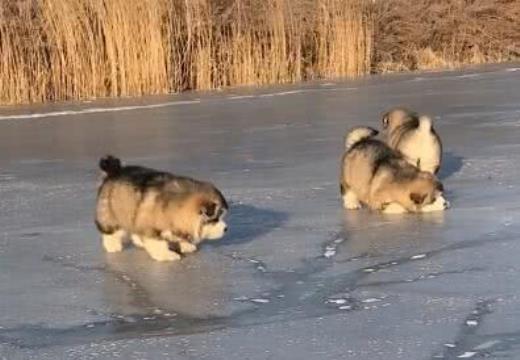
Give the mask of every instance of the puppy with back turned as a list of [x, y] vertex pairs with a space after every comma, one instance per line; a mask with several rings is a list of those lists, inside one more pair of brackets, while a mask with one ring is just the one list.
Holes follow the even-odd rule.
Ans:
[[425, 115], [420, 115], [408, 109], [400, 107], [396, 107], [385, 113], [382, 119], [382, 125], [385, 130], [386, 140], [387, 144], [393, 149], [401, 152], [407, 161], [421, 170], [436, 174], [440, 169], [442, 157], [442, 143], [440, 138], [433, 126], [432, 119]]
[[211, 183], [197, 180], [139, 166], [123, 166], [120, 160], [111, 156], [100, 159], [99, 166], [105, 175], [98, 191], [95, 222], [102, 235], [103, 245], [107, 252], [120, 252], [128, 236], [136, 246], [144, 248], [151, 257], [158, 261], [171, 261], [180, 259], [179, 253], [189, 253], [197, 250], [197, 245], [202, 241], [222, 238], [227, 229], [224, 219], [228, 209], [228, 205], [222, 193]]

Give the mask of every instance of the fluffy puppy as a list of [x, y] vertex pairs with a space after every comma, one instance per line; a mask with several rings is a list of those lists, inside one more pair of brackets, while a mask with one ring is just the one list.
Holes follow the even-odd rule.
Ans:
[[440, 138], [434, 129], [431, 118], [427, 116], [418, 114], [405, 108], [396, 107], [385, 113], [382, 119], [382, 125], [385, 130], [386, 142], [393, 149], [401, 152], [409, 163], [417, 167], [421, 170], [436, 174], [440, 168], [442, 157], [442, 143]]
[[122, 250], [125, 238], [129, 236], [135, 245], [144, 248], [152, 258], [158, 261], [171, 261], [180, 259], [179, 253], [189, 253], [197, 250], [197, 244], [206, 239], [220, 239], [228, 229], [224, 219], [228, 209], [228, 205], [222, 193], [211, 183], [139, 166], [123, 166], [118, 158], [108, 156], [99, 160], [99, 166], [104, 173], [104, 178], [98, 191], [95, 222], [102, 235], [103, 245], [107, 252], [117, 252]]
[[396, 209], [400, 209], [410, 212], [420, 212], [446, 209], [447, 205], [443, 203], [432, 206], [441, 194], [443, 189], [442, 185], [438, 179], [430, 173], [420, 170], [407, 162], [401, 153], [392, 149], [385, 143], [374, 138], [379, 132], [371, 127], [359, 127], [353, 129], [347, 134], [345, 142], [346, 150], [342, 159], [340, 181], [340, 189], [344, 207], [348, 209], [359, 209], [363, 203], [374, 210], [383, 210], [390, 205], [391, 212], [401, 212]]

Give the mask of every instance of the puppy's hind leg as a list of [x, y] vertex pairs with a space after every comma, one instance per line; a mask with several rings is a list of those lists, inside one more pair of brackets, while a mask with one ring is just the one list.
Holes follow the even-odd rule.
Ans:
[[177, 253], [171, 250], [170, 249], [167, 241], [153, 238], [149, 237], [142, 237], [144, 248], [153, 259], [157, 261], [173, 261], [180, 260], [181, 256]]
[[110, 253], [119, 252], [123, 250], [123, 241], [126, 234], [124, 230], [118, 230], [110, 234], [106, 233], [102, 234], [102, 239], [103, 245], [106, 251], [106, 252]]
[[341, 183], [340, 188], [343, 202], [343, 206], [345, 209], [354, 210], [359, 209], [361, 208], [361, 204], [358, 199], [357, 195], [346, 185]]

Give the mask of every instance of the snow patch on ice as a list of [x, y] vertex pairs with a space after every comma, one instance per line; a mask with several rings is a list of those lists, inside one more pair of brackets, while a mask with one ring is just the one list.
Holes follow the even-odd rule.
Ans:
[[456, 357], [460, 358], [470, 358], [476, 355], [478, 353], [476, 352], [466, 352], [462, 354]]
[[361, 301], [364, 303], [372, 303], [381, 301], [381, 299], [375, 298], [369, 298]]
[[329, 303], [336, 304], [340, 305], [345, 304], [347, 303], [347, 299], [341, 298], [337, 299], [328, 299], [327, 302]]
[[128, 111], [146, 109], [153, 109], [192, 104], [199, 104], [201, 100], [187, 100], [185, 101], [176, 101], [145, 105], [138, 105], [115, 107], [93, 108], [89, 108], [77, 110], [67, 110], [43, 113], [22, 114], [14, 115], [8, 115], [0, 116], [0, 120], [28, 119], [32, 119], [64, 116], [88, 114]]
[[261, 298], [254, 298], [249, 300], [252, 301], [250, 302], [261, 304], [265, 304], [270, 302], [270, 300], [269, 299]]
[[500, 343], [502, 341], [496, 340], [492, 340], [485, 342], [473, 348], [476, 350], [480, 351], [488, 349]]

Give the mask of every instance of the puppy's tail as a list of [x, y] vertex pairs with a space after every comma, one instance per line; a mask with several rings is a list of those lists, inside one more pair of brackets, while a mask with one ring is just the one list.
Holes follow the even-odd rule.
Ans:
[[423, 115], [422, 114], [419, 118], [419, 128], [421, 131], [428, 132], [432, 130], [433, 124], [432, 120], [429, 116]]
[[370, 127], [356, 127], [349, 131], [346, 136], [345, 141], [345, 147], [347, 151], [356, 144], [361, 141], [368, 138], [374, 137], [378, 134], [378, 130]]
[[119, 174], [122, 168], [121, 160], [117, 158], [110, 155], [107, 155], [99, 160], [99, 166], [102, 171], [108, 176], [115, 176]]

